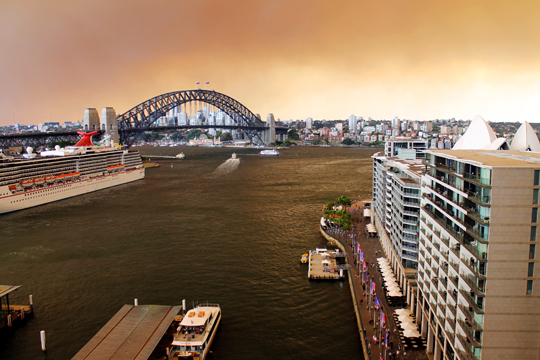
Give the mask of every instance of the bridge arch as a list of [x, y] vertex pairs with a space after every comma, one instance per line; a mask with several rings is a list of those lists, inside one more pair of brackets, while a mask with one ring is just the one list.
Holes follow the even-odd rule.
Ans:
[[117, 116], [120, 139], [120, 143], [129, 146], [133, 144], [136, 139], [137, 135], [146, 129], [154, 127], [157, 120], [173, 109], [189, 102], [197, 102], [209, 104], [219, 109], [231, 117], [235, 124], [245, 132], [253, 144], [265, 144], [258, 131], [267, 129], [267, 124], [263, 122], [252, 112], [246, 107], [234, 99], [224, 94], [215, 91], [196, 89], [198, 90], [191, 90], [171, 92], [157, 96], [145, 101], [122, 114]]

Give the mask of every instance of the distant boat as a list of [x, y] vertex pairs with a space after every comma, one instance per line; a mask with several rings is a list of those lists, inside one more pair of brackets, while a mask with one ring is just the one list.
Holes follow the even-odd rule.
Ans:
[[280, 154], [278, 150], [274, 149], [266, 149], [268, 150], [263, 150], [259, 152], [259, 155], [264, 156], [279, 156]]
[[184, 153], [182, 152], [178, 154], [175, 156], [175, 157], [179, 159], [185, 159], [186, 157]]

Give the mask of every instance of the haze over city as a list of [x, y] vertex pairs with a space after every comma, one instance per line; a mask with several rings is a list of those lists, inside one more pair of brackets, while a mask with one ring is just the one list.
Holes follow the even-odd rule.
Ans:
[[0, 80], [0, 124], [35, 124], [47, 121], [76, 121], [81, 119], [85, 108], [113, 106], [119, 114], [154, 96], [171, 91], [194, 89], [197, 83], [211, 82], [207, 87], [231, 96], [264, 118], [270, 112], [280, 119], [346, 119], [351, 113], [377, 119], [399, 118], [426, 120], [441, 118], [471, 119], [478, 114], [490, 121], [540, 121], [539, 83], [540, 3], [536, 1], [502, 2], [482, 1], [350, 1], [336, 2], [312, 0], [285, 1], [231, 0], [172, 1], [166, 0], [139, 3], [128, 1], [31, 1], [3, 1], [0, 5]]

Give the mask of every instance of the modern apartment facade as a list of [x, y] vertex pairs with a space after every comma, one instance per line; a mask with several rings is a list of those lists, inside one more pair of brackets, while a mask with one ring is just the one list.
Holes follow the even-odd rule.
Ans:
[[373, 157], [373, 186], [372, 221], [377, 227], [381, 243], [394, 269], [401, 286], [404, 290], [409, 303], [413, 303], [416, 292], [416, 273], [418, 262], [418, 257], [420, 202], [421, 172], [424, 167], [421, 160], [410, 160], [376, 154]]
[[428, 150], [425, 161], [425, 173], [421, 178], [420, 241], [418, 263], [418, 289], [416, 315], [422, 333], [428, 340], [428, 352], [433, 352], [435, 360], [444, 359], [538, 359], [540, 355], [540, 284], [536, 262], [539, 193], [540, 189], [540, 152], [492, 150]]

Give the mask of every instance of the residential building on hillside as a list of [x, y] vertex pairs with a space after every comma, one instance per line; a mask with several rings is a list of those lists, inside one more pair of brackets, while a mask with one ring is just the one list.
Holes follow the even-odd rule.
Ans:
[[422, 151], [428, 148], [428, 139], [415, 139], [404, 137], [397, 137], [389, 140], [385, 144], [385, 156], [390, 157], [394, 157], [398, 156], [399, 150], [402, 149], [411, 149], [417, 151], [417, 157], [421, 158], [425, 157]]

